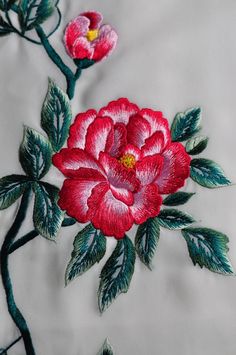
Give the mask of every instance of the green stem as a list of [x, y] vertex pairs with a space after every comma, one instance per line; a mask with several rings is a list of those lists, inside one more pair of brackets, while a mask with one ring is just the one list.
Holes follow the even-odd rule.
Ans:
[[18, 328], [22, 336], [24, 342], [26, 353], [28, 355], [35, 355], [35, 351], [32, 342], [30, 332], [27, 325], [26, 321], [20, 311], [16, 305], [13, 293], [12, 284], [8, 267], [9, 252], [11, 245], [14, 241], [20, 228], [22, 223], [25, 218], [30, 196], [31, 190], [29, 189], [23, 194], [20, 206], [18, 212], [14, 221], [5, 238], [0, 254], [0, 259], [1, 273], [3, 285], [6, 295], [6, 299], [8, 307], [9, 312], [14, 322]]
[[18, 342], [22, 339], [22, 336], [20, 336], [9, 345], [4, 349], [0, 349], [1, 353], [0, 351], [0, 355], [3, 354], [3, 355], [8, 353], [6, 352], [11, 348]]

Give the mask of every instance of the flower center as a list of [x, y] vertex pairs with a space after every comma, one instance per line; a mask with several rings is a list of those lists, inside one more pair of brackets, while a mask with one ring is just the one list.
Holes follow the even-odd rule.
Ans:
[[134, 155], [127, 153], [128, 154], [124, 154], [119, 160], [122, 165], [127, 168], [132, 168], [130, 169], [134, 168], [135, 164], [136, 164], [136, 160], [134, 156]]
[[95, 30], [90, 30], [88, 31], [86, 36], [89, 42], [90, 40], [90, 42], [94, 40], [98, 37], [99, 32], [98, 29], [93, 29]]

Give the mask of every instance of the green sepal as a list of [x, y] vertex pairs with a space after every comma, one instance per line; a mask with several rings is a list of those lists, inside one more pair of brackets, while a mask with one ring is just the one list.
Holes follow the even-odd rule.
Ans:
[[231, 184], [231, 181], [226, 177], [224, 172], [220, 166], [212, 160], [200, 158], [196, 158], [191, 161], [190, 171], [190, 175], [192, 179], [200, 185], [204, 187], [211, 188], [226, 186]]
[[192, 260], [194, 265], [198, 264], [202, 269], [204, 265], [209, 270], [217, 273], [231, 275], [235, 273], [230, 262], [228, 258], [227, 253], [229, 249], [227, 245], [228, 241], [228, 237], [224, 234], [215, 230], [207, 228], [188, 228], [182, 230], [182, 234], [185, 239], [187, 243], [188, 248], [190, 257]]
[[22, 195], [27, 188], [30, 188], [30, 183], [29, 179], [25, 176], [21, 175], [10, 175], [4, 177], [0, 179], [0, 210], [8, 208], [11, 205]]
[[189, 193], [180, 191], [169, 195], [163, 200], [163, 205], [170, 206], [175, 206], [182, 205], [189, 201], [189, 199], [196, 193]]
[[24, 131], [24, 135], [23, 140], [20, 147], [19, 156], [22, 167], [26, 174], [33, 179], [37, 180], [42, 178], [46, 174], [50, 168], [51, 164], [52, 150], [50, 142], [43, 136], [39, 133], [33, 129], [25, 126]]
[[201, 109], [199, 107], [195, 108], [192, 108], [188, 110], [183, 113], [178, 113], [175, 117], [171, 126], [171, 133], [172, 141], [182, 142], [190, 138], [200, 130], [201, 113]]
[[124, 293], [128, 291], [134, 270], [135, 260], [135, 250], [133, 245], [130, 239], [126, 235], [124, 238], [117, 241], [117, 244], [115, 249], [110, 257], [107, 261], [101, 272], [100, 279], [100, 283], [98, 293], [98, 303], [100, 312], [104, 312], [118, 296], [119, 294]]
[[66, 286], [70, 281], [81, 275], [88, 270], [97, 262], [98, 263], [102, 259], [105, 254], [106, 250], [106, 237], [98, 230], [94, 228], [92, 224], [89, 224], [81, 231], [77, 234], [74, 240], [73, 244], [74, 248], [71, 255], [71, 259], [66, 269], [65, 282]]
[[26, 31], [31, 30], [37, 26], [38, 26], [47, 20], [53, 13], [55, 9], [55, 0], [19, 0], [18, 10], [19, 20], [20, 25], [23, 32], [23, 33]]
[[59, 189], [51, 184], [45, 183], [40, 182], [40, 183], [35, 182], [33, 186], [34, 191], [35, 195], [35, 200], [34, 204], [33, 217], [34, 226], [37, 232], [44, 237], [50, 240], [55, 240], [62, 223], [64, 217], [64, 213], [59, 207], [57, 203], [59, 196]]
[[48, 91], [42, 108], [41, 117], [41, 125], [44, 130], [47, 134], [53, 149], [56, 152], [60, 150], [64, 144], [68, 136], [70, 126], [72, 117], [72, 113], [69, 99], [66, 93], [63, 92], [60, 87], [55, 84], [50, 78], [49, 80]]
[[186, 142], [186, 146], [185, 148], [187, 153], [191, 155], [195, 155], [199, 154], [204, 151], [208, 144], [208, 142], [209, 138], [204, 136], [198, 136], [190, 139]]
[[114, 355], [114, 352], [112, 347], [108, 340], [109, 339], [106, 339], [102, 347], [98, 353], [97, 355]]
[[160, 225], [161, 226], [165, 228], [173, 230], [185, 228], [195, 222], [195, 221], [192, 216], [184, 212], [180, 211], [176, 209], [162, 209], [157, 218]]
[[96, 63], [96, 61], [86, 58], [84, 59], [74, 59], [74, 62], [77, 67], [81, 69], [86, 69], [90, 67]]
[[138, 255], [141, 261], [151, 270], [152, 268], [151, 262], [152, 262], [158, 244], [160, 233], [160, 229], [159, 224], [157, 218], [151, 218], [139, 226], [135, 237], [135, 248]]

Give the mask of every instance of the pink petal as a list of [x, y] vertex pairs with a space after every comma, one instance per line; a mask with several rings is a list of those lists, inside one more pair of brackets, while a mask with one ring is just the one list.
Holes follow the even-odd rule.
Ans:
[[60, 198], [58, 204], [62, 210], [66, 210], [67, 214], [83, 224], [89, 221], [87, 216], [88, 208], [87, 201], [91, 194], [93, 189], [98, 183], [97, 181], [83, 180], [78, 180], [66, 179], [59, 194]]
[[90, 154], [96, 159], [100, 158], [99, 157], [99, 153], [105, 151], [109, 151], [111, 148], [113, 144], [114, 140], [114, 132], [113, 123], [111, 119], [107, 117], [101, 118], [102, 117], [97, 117], [94, 121], [89, 127], [87, 131], [86, 141], [85, 146], [86, 151]]
[[71, 21], [67, 26], [65, 31], [64, 40], [65, 45], [69, 55], [73, 57], [73, 49], [74, 43], [78, 37], [86, 35], [88, 31], [90, 22], [89, 19], [83, 16], [78, 16], [78, 17]]
[[162, 132], [160, 131], [158, 131], [155, 133], [150, 137], [145, 140], [145, 143], [141, 150], [144, 157], [147, 156], [161, 153], [164, 147], [164, 137]]
[[115, 198], [110, 190], [106, 191], [105, 187], [100, 184], [93, 189], [91, 197], [88, 200], [89, 212], [88, 214], [95, 228], [99, 229], [107, 236], [113, 236], [118, 239], [124, 237], [125, 232], [129, 230], [133, 223], [133, 217], [132, 217], [128, 206]]
[[110, 188], [112, 193], [115, 198], [123, 202], [127, 205], [129, 206], [133, 204], [134, 200], [133, 193], [124, 188], [117, 188], [111, 185], [110, 184]]
[[102, 168], [98, 162], [91, 156], [85, 151], [78, 148], [68, 149], [70, 148], [64, 148], [58, 153], [53, 156], [53, 164], [66, 176], [72, 178], [84, 178], [93, 176], [95, 178], [100, 180], [104, 180], [104, 172]]
[[139, 149], [135, 146], [131, 144], [127, 144], [129, 145], [126, 145], [122, 151], [122, 155], [128, 154], [132, 154], [135, 158], [136, 161], [140, 160], [141, 156], [141, 152], [140, 149]]
[[170, 132], [169, 125], [168, 121], [164, 118], [162, 112], [158, 111], [154, 111], [150, 109], [145, 108], [140, 111], [140, 115], [148, 121], [150, 125], [151, 129], [151, 134], [153, 134], [158, 131], [160, 131], [163, 133], [164, 139], [164, 144], [167, 145], [170, 141]]
[[126, 126], [122, 123], [116, 123], [114, 127], [114, 142], [109, 153], [111, 156], [118, 157], [121, 155], [122, 148], [127, 145], [127, 140], [126, 135], [127, 137]]
[[72, 52], [72, 57], [76, 59], [84, 59], [86, 58], [91, 59], [93, 55], [94, 50], [91, 45], [91, 42], [88, 41], [87, 38], [83, 37], [78, 37], [75, 41], [73, 45]]
[[97, 115], [96, 111], [91, 109], [84, 113], [81, 113], [77, 115], [73, 124], [71, 125], [70, 130], [69, 137], [67, 142], [69, 148], [79, 148], [84, 149], [85, 145], [85, 140], [87, 132], [87, 130], [89, 126], [95, 119]]
[[185, 149], [182, 144], [178, 143], [172, 143], [164, 152], [162, 155], [164, 159], [163, 167], [156, 181], [159, 188], [159, 192], [162, 194], [167, 194], [176, 192], [180, 188], [184, 185], [185, 180], [189, 177], [190, 171], [190, 163], [191, 159], [189, 155], [186, 153]]
[[127, 139], [128, 143], [136, 146], [140, 149], [145, 143], [145, 141], [150, 135], [151, 130], [150, 125], [143, 117], [138, 114], [136, 114], [130, 118], [128, 123], [127, 126]]
[[89, 29], [92, 30], [99, 28], [100, 25], [103, 19], [102, 14], [98, 12], [93, 11], [89, 11], [81, 14], [81, 16], [84, 16], [88, 18], [90, 22]]
[[139, 187], [139, 183], [137, 179], [136, 180], [135, 171], [132, 169], [127, 169], [120, 163], [114, 158], [105, 153], [100, 153], [100, 158], [99, 160], [105, 171], [109, 182], [113, 187], [125, 189], [131, 191], [136, 191]]
[[142, 186], [144, 186], [152, 183], [156, 180], [159, 175], [163, 165], [163, 160], [162, 156], [158, 155], [154, 155], [152, 156], [148, 156], [144, 158], [140, 161], [136, 163], [136, 176], [139, 180], [140, 181]]
[[134, 194], [134, 202], [133, 206], [130, 207], [130, 210], [133, 216], [135, 223], [140, 224], [144, 223], [148, 218], [152, 218], [157, 216], [159, 213], [162, 200], [161, 196], [158, 193], [158, 189], [156, 185], [152, 184], [145, 186], [138, 192], [139, 193]]
[[99, 37], [95, 40], [93, 41], [94, 51], [92, 58], [93, 60], [98, 61], [99, 61], [105, 58], [112, 53], [112, 52], [116, 46], [118, 38], [118, 36], [116, 32], [108, 25], [102, 25], [99, 31]]
[[99, 116], [107, 116], [111, 118], [112, 118], [113, 122], [116, 123], [123, 123], [126, 125], [128, 122], [130, 117], [138, 113], [140, 111], [139, 110], [138, 106], [129, 102], [127, 98], [123, 98], [118, 99], [118, 100], [110, 102], [106, 107], [102, 108], [99, 112]]

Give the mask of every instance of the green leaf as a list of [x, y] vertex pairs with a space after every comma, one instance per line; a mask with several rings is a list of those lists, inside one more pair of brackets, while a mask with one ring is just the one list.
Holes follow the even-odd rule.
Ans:
[[19, 155], [21, 164], [23, 169], [24, 169], [25, 173], [33, 179], [41, 179], [48, 171], [51, 165], [52, 148], [48, 140], [43, 136], [35, 130], [25, 126], [23, 140], [21, 144], [20, 149]]
[[190, 193], [184, 192], [180, 191], [182, 192], [178, 192], [168, 195], [163, 201], [163, 205], [169, 206], [173, 206], [182, 205], [186, 203], [195, 193]]
[[11, 205], [21, 196], [26, 189], [30, 187], [30, 183], [26, 176], [18, 175], [10, 175], [4, 177], [0, 179], [0, 210], [8, 208]]
[[53, 150], [56, 152], [60, 150], [64, 144], [68, 136], [70, 124], [71, 124], [72, 115], [69, 98], [50, 78], [49, 81], [48, 91], [42, 108], [41, 117], [41, 125], [44, 130], [47, 134], [51, 143]]
[[53, 13], [55, 8], [55, 0], [20, 0], [18, 8], [19, 20], [22, 31], [24, 32], [32, 29], [46, 21]]
[[157, 218], [160, 225], [165, 228], [172, 229], [181, 229], [186, 227], [190, 225], [195, 222], [195, 221], [192, 216], [184, 212], [180, 211], [176, 209], [162, 209]]
[[106, 237], [98, 230], [94, 228], [92, 224], [88, 224], [82, 231], [80, 231], [77, 235], [74, 240], [73, 244], [74, 248], [71, 255], [71, 259], [67, 267], [66, 272], [65, 279], [66, 285], [71, 281], [77, 277], [81, 275], [88, 270], [97, 262], [97, 263], [102, 259], [105, 254], [106, 250]]
[[[6, 21], [5, 22], [3, 18], [0, 13], [0, 37], [3, 36], [7, 35], [13, 32], [12, 28], [9, 25]], [[1, 10], [1, 6], [4, 6], [4, 5], [1, 5], [1, 2], [0, 4], [0, 8]]]
[[227, 244], [229, 240], [227, 236], [219, 232], [212, 229], [206, 228], [189, 228], [182, 230], [182, 234], [185, 239], [187, 243], [189, 254], [192, 260], [194, 265], [198, 264], [201, 268], [204, 266], [210, 270], [217, 273], [226, 274], [233, 274], [234, 271], [227, 256], [228, 248]]
[[195, 155], [199, 154], [203, 151], [204, 151], [208, 144], [208, 142], [209, 138], [207, 137], [201, 136], [197, 136], [187, 141], [186, 146], [186, 152], [191, 155]]
[[108, 340], [109, 339], [106, 339], [102, 347], [97, 355], [114, 355], [114, 353], [111, 345]]
[[198, 159], [194, 159], [191, 161], [190, 174], [191, 178], [200, 185], [204, 187], [210, 188], [214, 188], [224, 186], [230, 185], [231, 184], [230, 180], [226, 177], [224, 172], [220, 166], [212, 160], [200, 158]]
[[135, 258], [135, 250], [133, 245], [130, 239], [126, 236], [122, 239], [117, 241], [117, 244], [115, 249], [103, 268], [101, 272], [100, 279], [101, 277], [98, 293], [98, 301], [100, 312], [104, 312], [118, 296], [119, 294], [127, 292], [131, 281], [134, 270]]
[[184, 141], [190, 138], [200, 130], [201, 113], [201, 109], [199, 107], [195, 108], [192, 108], [188, 110], [183, 113], [178, 113], [175, 117], [171, 126], [171, 131], [172, 141], [176, 141], [179, 142]]
[[136, 251], [139, 256], [140, 260], [150, 269], [152, 268], [151, 265], [152, 260], [158, 244], [160, 232], [160, 229], [157, 218], [151, 218], [139, 226], [136, 234], [135, 241], [135, 245]]
[[58, 195], [59, 189], [56, 187], [47, 183], [35, 183], [34, 185], [35, 199], [33, 215], [33, 219], [35, 230], [44, 237], [51, 240], [55, 240], [62, 223], [64, 215], [64, 213], [59, 207], [57, 203], [58, 199]]

